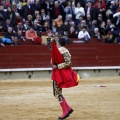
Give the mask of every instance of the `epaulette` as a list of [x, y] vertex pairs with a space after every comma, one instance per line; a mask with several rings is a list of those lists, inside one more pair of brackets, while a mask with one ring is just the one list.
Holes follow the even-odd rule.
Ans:
[[66, 52], [70, 52], [64, 47], [60, 47], [59, 49], [61, 53], [62, 54]]

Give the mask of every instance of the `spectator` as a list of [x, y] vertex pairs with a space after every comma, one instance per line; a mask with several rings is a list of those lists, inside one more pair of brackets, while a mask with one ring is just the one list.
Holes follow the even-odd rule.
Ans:
[[85, 26], [88, 32], [89, 28], [87, 24], [86, 25], [86, 20], [82, 20], [81, 22], [82, 23], [78, 25], [78, 30], [81, 31], [83, 27], [84, 26]]
[[50, 28], [49, 24], [47, 23], [49, 22], [44, 22], [44, 24], [42, 28], [42, 32], [47, 32]]
[[117, 8], [115, 5], [115, 1], [111, 1], [110, 4], [109, 10], [110, 9], [113, 15], [114, 13], [115, 15]]
[[59, 14], [58, 19], [57, 17], [54, 21], [56, 22], [58, 29], [58, 31], [63, 23], [62, 16], [60, 15]]
[[26, 31], [30, 29], [29, 21], [27, 20], [26, 20], [23, 26], [25, 30]]
[[14, 33], [13, 32], [13, 28], [12, 27], [8, 27], [8, 32], [6, 32], [5, 37], [1, 38], [1, 42], [6, 45], [18, 45], [18, 42], [16, 38]]
[[106, 29], [106, 25], [104, 21], [102, 21], [99, 27], [99, 31], [101, 35], [105, 37], [107, 32]]
[[74, 10], [72, 6], [71, 1], [67, 1], [66, 5], [67, 3], [67, 5], [64, 9], [65, 15], [67, 19], [67, 17], [70, 13], [73, 17], [74, 20], [74, 18], [73, 14], [74, 16]]
[[41, 9], [41, 25], [43, 25], [46, 19], [47, 14], [46, 16], [45, 11], [44, 9], [43, 9]]
[[100, 12], [97, 16], [97, 23], [98, 27], [101, 23], [101, 22], [105, 20], [103, 17], [103, 16]]
[[42, 9], [46, 10], [45, 11], [45, 14], [48, 15], [50, 15], [50, 0], [44, 0], [42, 4]]
[[81, 15], [80, 14], [78, 22], [74, 25], [77, 25], [75, 26], [78, 31], [78, 26], [81, 25], [82, 20], [84, 20], [84, 17]]
[[109, 34], [106, 35], [105, 43], [113, 43], [113, 39], [109, 36], [111, 35]]
[[68, 33], [68, 38], [77, 38], [78, 37], [78, 33], [75, 29], [74, 27], [70, 27], [70, 29]]
[[106, 31], [109, 32], [110, 31], [114, 31], [115, 30], [115, 26], [110, 19], [107, 19], [106, 27]]
[[2, 29], [3, 27], [3, 32], [7, 32], [8, 31], [8, 27], [13, 27], [11, 24], [9, 19], [6, 19], [5, 24], [4, 22]]
[[95, 10], [93, 6], [92, 7], [92, 2], [90, 1], [88, 1], [85, 8], [85, 13], [86, 19], [89, 14], [93, 20], [94, 18], [95, 20]]
[[41, 25], [41, 16], [39, 15], [37, 15], [35, 19], [35, 22], [36, 20], [38, 24]]
[[90, 40], [90, 36], [85, 26], [83, 26], [82, 29], [78, 34], [78, 39], [83, 39], [86, 43], [88, 40], [89, 38]]
[[86, 22], [86, 23], [88, 26], [88, 28], [90, 28], [92, 24], [92, 20], [91, 15], [87, 15]]
[[119, 35], [116, 39], [116, 43], [119, 44], [120, 44], [120, 33], [119, 31]]
[[23, 32], [20, 30], [18, 30], [16, 34], [16, 36], [19, 42], [19, 39], [21, 41], [25, 41], [25, 37], [23, 36]]
[[22, 14], [21, 14], [23, 18], [24, 22], [26, 20], [28, 15], [33, 15], [34, 11], [33, 5], [31, 4], [31, 0], [27, 0], [27, 4], [23, 5], [21, 11]]
[[64, 21], [64, 22], [61, 26], [61, 32], [64, 32], [64, 35], [68, 35], [67, 34], [70, 28], [70, 23], [69, 25], [68, 21]]
[[112, 21], [113, 17], [113, 14], [111, 10], [109, 8], [106, 12], [106, 16], [105, 21], [106, 23], [107, 19], [111, 19]]
[[33, 16], [32, 15], [28, 15], [27, 18], [28, 23], [29, 21], [29, 26], [33, 26]]
[[72, 15], [70, 14], [68, 14], [66, 20], [67, 20], [70, 25], [72, 21], [73, 23]]
[[23, 23], [23, 20], [19, 13], [16, 13], [16, 24], [17, 26], [19, 22]]
[[5, 13], [4, 8], [2, 4], [0, 7], [0, 12], [1, 18], [0, 19], [1, 19], [5, 20], [6, 16], [6, 11]]
[[100, 41], [101, 41], [102, 37], [100, 33], [98, 28], [95, 28], [94, 31], [94, 36], [92, 36], [92, 38], [96, 38]]
[[25, 30], [23, 25], [20, 21], [18, 24], [14, 29], [17, 33], [18, 30], [22, 30], [20, 31], [25, 32]]
[[42, 26], [38, 24], [36, 20], [34, 20], [33, 27], [35, 31], [36, 31], [38, 36], [41, 36], [42, 28]]
[[[56, 2], [55, 0], [54, 5], [51, 11], [51, 18], [54, 19], [58, 18], [59, 15], [62, 15], [64, 21], [65, 19], [65, 15], [64, 10], [62, 6], [62, 4], [61, 6], [57, 0]], [[53, 13], [54, 13], [54, 14], [53, 15]]]
[[52, 21], [52, 24], [51, 29], [52, 33], [58, 32], [57, 31], [57, 25], [55, 21]]
[[104, 0], [98, 0], [94, 3], [93, 7], [95, 8], [96, 14], [96, 16], [99, 12], [100, 13], [103, 15], [103, 19], [105, 19], [105, 15], [106, 7], [106, 2], [105, 4]]
[[35, 10], [33, 14], [33, 20], [35, 20], [38, 14], [39, 16], [40, 14], [40, 12], [36, 10]]
[[15, 13], [11, 7], [8, 7], [7, 10], [6, 15], [6, 19], [9, 19], [12, 26], [15, 27], [16, 25], [16, 17]]
[[75, 18], [76, 27], [78, 25], [79, 17], [80, 16], [85, 16], [85, 12], [83, 7], [81, 5], [79, 1], [77, 4], [77, 5], [74, 10]]
[[32, 11], [40, 11], [41, 9], [41, 5], [40, 0], [35, 0], [35, 2], [33, 4], [33, 8], [34, 10]]
[[35, 44], [36, 43], [41, 44], [42, 43], [42, 39], [37, 35], [37, 32], [32, 28], [34, 27], [30, 27], [30, 30], [27, 30], [25, 34], [26, 39], [32, 40]]

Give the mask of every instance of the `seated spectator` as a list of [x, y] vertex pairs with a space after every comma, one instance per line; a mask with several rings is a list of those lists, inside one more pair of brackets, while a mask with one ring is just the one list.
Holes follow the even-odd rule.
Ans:
[[78, 26], [81, 25], [82, 21], [83, 20], [84, 20], [83, 16], [80, 15], [78, 21], [77, 19], [77, 24], [75, 21], [75, 26], [78, 31]]
[[85, 25], [88, 32], [89, 28], [87, 24], [86, 25], [86, 20], [82, 20], [81, 22], [82, 23], [78, 25], [78, 30], [81, 31], [83, 27], [83, 25], [84, 27]]
[[116, 39], [116, 43], [119, 44], [120, 44], [120, 33], [119, 31], [119, 35]]
[[36, 10], [35, 12], [34, 10], [33, 16], [33, 20], [35, 20], [38, 14], [39, 16], [40, 14], [40, 12]]
[[47, 14], [46, 16], [45, 11], [44, 9], [43, 9], [41, 9], [41, 25], [43, 25], [46, 19]]
[[67, 20], [70, 25], [72, 21], [73, 23], [72, 15], [70, 14], [68, 14], [66, 20]]
[[6, 13], [6, 19], [9, 19], [11, 24], [12, 24], [13, 27], [17, 26], [16, 25], [16, 17], [15, 13], [12, 8], [13, 7], [8, 7]]
[[103, 16], [100, 12], [97, 16], [97, 25], [99, 28], [99, 24], [100, 25], [103, 20], [104, 22]]
[[90, 28], [92, 24], [92, 22], [91, 15], [87, 15], [86, 18], [87, 16], [86, 20], [86, 24], [88, 25], [88, 28]]
[[115, 26], [110, 19], [107, 19], [106, 28], [107, 32], [112, 31], [116, 30], [115, 29]]
[[64, 22], [61, 26], [61, 31], [64, 32], [64, 35], [68, 35], [67, 34], [70, 28], [70, 23], [69, 25], [68, 21], [64, 21]]
[[25, 32], [25, 30], [23, 25], [20, 21], [18, 24], [14, 29], [17, 33], [18, 30], [22, 30], [20, 31]]
[[68, 33], [68, 38], [77, 38], [78, 37], [78, 33], [75, 29], [74, 27], [70, 27], [70, 29]]
[[51, 29], [52, 33], [58, 32], [57, 31], [57, 25], [55, 21], [52, 21], [52, 25], [50, 29]]
[[62, 16], [60, 15], [59, 14], [58, 19], [57, 17], [54, 21], [58, 24], [57, 25], [59, 28], [63, 23]]
[[23, 22], [22, 18], [19, 13], [16, 13], [16, 24], [17, 26], [19, 22], [22, 23], [23, 23]]
[[90, 40], [90, 36], [86, 28], [86, 26], [83, 26], [82, 29], [78, 34], [78, 39], [83, 39], [86, 43], [88, 40], [89, 38]]
[[48, 23], [49, 22], [44, 22], [42, 29], [42, 32], [47, 32], [50, 28], [50, 27]]
[[110, 34], [107, 34], [106, 36], [105, 43], [113, 43], [114, 42], [112, 38], [111, 39]]
[[98, 27], [97, 26], [97, 21], [95, 20], [93, 20], [91, 26], [89, 26], [89, 32], [91, 37], [94, 36], [94, 28]]
[[102, 36], [106, 36], [107, 31], [106, 30], [106, 26], [104, 21], [102, 21], [99, 28], [99, 31]]
[[27, 21], [28, 21], [30, 26], [33, 26], [33, 19], [32, 15], [28, 15], [27, 17]]
[[16, 38], [14, 33], [13, 32], [13, 28], [12, 27], [8, 27], [8, 32], [6, 32], [5, 37], [1, 38], [1, 43], [5, 44], [6, 45], [18, 45], [18, 40]]
[[35, 22], [36, 20], [38, 24], [41, 25], [42, 25], [41, 22], [41, 16], [39, 15], [37, 15], [35, 19]]
[[24, 33], [20, 30], [18, 30], [16, 34], [16, 36], [18, 40], [19, 42], [19, 40], [24, 41], [25, 41], [25, 38], [22, 33]]
[[76, 30], [75, 22], [73, 22], [75, 21], [71, 22], [70, 27], [74, 27]]
[[38, 36], [41, 36], [42, 28], [42, 26], [37, 23], [38, 22], [34, 20], [33, 27], [36, 32], [37, 32]]
[[50, 26], [52, 22], [49, 15], [47, 15], [46, 18], [45, 22], [49, 23], [48, 24], [48, 26]]
[[96, 38], [100, 41], [102, 38], [102, 37], [100, 33], [98, 28], [95, 28], [94, 31], [94, 36], [92, 36], [92, 38]]
[[23, 26], [25, 30], [26, 31], [30, 29], [29, 21], [27, 20], [26, 20]]
[[13, 27], [11, 24], [9, 19], [6, 19], [6, 20], [2, 27], [3, 28], [3, 32], [7, 32], [8, 31], [8, 27]]
[[105, 22], [106, 21], [108, 20], [106, 19], [111, 19], [112, 21], [113, 17], [113, 14], [111, 10], [109, 9], [107, 9], [106, 14]]
[[25, 35], [26, 37], [26, 39], [30, 39], [31, 40], [35, 43], [37, 43], [41, 44], [42, 42], [41, 36], [40, 38], [37, 34], [37, 32], [32, 28], [34, 27], [30, 27], [30, 30], [27, 30]]

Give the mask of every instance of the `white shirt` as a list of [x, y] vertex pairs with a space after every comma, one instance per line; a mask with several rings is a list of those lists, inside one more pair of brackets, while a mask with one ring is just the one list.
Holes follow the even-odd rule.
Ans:
[[[77, 6], [76, 8], [74, 9], [75, 19], [79, 19], [79, 16], [82, 15], [82, 16], [85, 16], [85, 12], [83, 7], [78, 8]], [[80, 12], [79, 11], [80, 11]], [[79, 12], [79, 13], [78, 13]]]
[[81, 31], [78, 33], [78, 38], [80, 39], [85, 37], [87, 34], [88, 38], [90, 38], [90, 36], [88, 32], [86, 30], [85, 32]]

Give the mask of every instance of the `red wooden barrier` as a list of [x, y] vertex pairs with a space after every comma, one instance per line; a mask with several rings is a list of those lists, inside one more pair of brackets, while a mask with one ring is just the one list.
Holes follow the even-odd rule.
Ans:
[[[49, 50], [48, 50], [47, 46], [43, 45], [23, 45], [19, 46], [10, 46], [0, 47], [0, 69], [7, 68], [44, 68], [51, 67], [50, 62], [51, 55], [51, 51]], [[69, 50], [72, 56], [72, 65], [73, 67], [77, 67], [88, 66], [86, 67], [93, 66], [120, 66], [120, 45], [118, 44], [93, 44], [70, 44], [66, 46]]]

